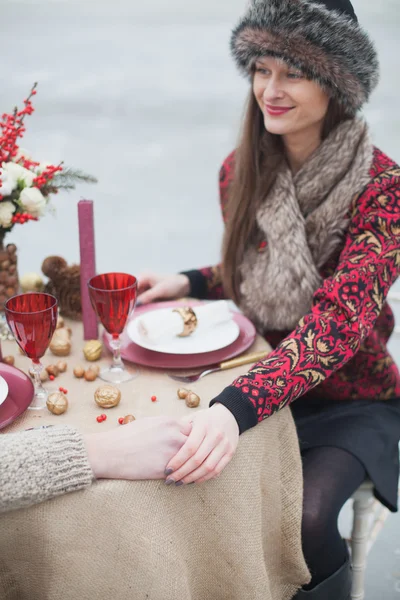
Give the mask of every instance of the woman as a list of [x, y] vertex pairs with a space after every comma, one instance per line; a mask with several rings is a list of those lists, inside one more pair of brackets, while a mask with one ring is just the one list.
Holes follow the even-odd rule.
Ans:
[[386, 345], [393, 328], [393, 315], [385, 299], [400, 270], [400, 167], [371, 144], [366, 123], [356, 116], [378, 81], [378, 62], [373, 45], [359, 25], [350, 0], [253, 0], [232, 35], [231, 50], [240, 69], [251, 77], [252, 86], [243, 131], [237, 150], [226, 159], [220, 173], [221, 206], [226, 226], [221, 265], [166, 277], [149, 274], [140, 279], [141, 302], [191, 295], [201, 298], [232, 298], [272, 345], [274, 351], [212, 400], [210, 408], [195, 415], [189, 440], [167, 466], [167, 483], [202, 482], [219, 474], [232, 458], [240, 434], [289, 405], [296, 423], [303, 461], [304, 499], [302, 530], [303, 551], [313, 579], [308, 586], [298, 592], [298, 598], [347, 600], [350, 596], [351, 572], [347, 549], [337, 530], [340, 508], [367, 477], [373, 481], [376, 497], [391, 510], [396, 512], [399, 469], [398, 443], [400, 435], [400, 376]]
[[159, 479], [163, 477], [165, 465], [182, 446], [191, 430], [191, 426], [168, 417], [154, 417], [141, 419], [117, 429], [83, 436], [73, 427], [48, 427], [1, 435], [0, 440], [0, 513], [32, 505], [62, 494], [86, 488], [97, 478], [137, 480], [146, 479]]

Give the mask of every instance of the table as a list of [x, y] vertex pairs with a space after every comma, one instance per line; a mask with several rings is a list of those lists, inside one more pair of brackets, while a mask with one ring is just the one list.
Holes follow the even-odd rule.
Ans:
[[[89, 489], [59, 497], [31, 508], [8, 513], [0, 518], [0, 599], [8, 600], [289, 600], [300, 586], [310, 579], [301, 549], [301, 514], [302, 492], [301, 463], [294, 423], [289, 408], [284, 410], [242, 435], [235, 457], [219, 478], [204, 484], [178, 488], [166, 486], [163, 481], [98, 481]], [[93, 432], [118, 426], [118, 417], [131, 413], [138, 417], [167, 414], [181, 416], [198, 409], [189, 409], [176, 395], [178, 384], [159, 371], [141, 368], [138, 379], [120, 385], [122, 400], [118, 407], [105, 411], [98, 408], [93, 399], [94, 390], [103, 382], [88, 382], [74, 378], [72, 372], [75, 365], [89, 366], [82, 356], [83, 341], [81, 324], [71, 322], [73, 353], [67, 358], [68, 370], [51, 384], [55, 389], [61, 386], [68, 388], [69, 408], [65, 415], [55, 416], [46, 411], [27, 411], [1, 434], [38, 426], [71, 424], [84, 432]], [[210, 399], [244, 371], [242, 367], [206, 377], [190, 387], [201, 397], [201, 408], [206, 408]], [[17, 352], [15, 342], [4, 342], [3, 355], [14, 354], [17, 368], [27, 370], [30, 362]], [[249, 351], [269, 350], [265, 341], [259, 336]], [[42, 361], [46, 365], [59, 361], [48, 352]], [[108, 420], [99, 424], [95, 418], [102, 412], [107, 412]], [[107, 352], [101, 363], [111, 360]], [[153, 395], [157, 395], [157, 402], [150, 401]]]

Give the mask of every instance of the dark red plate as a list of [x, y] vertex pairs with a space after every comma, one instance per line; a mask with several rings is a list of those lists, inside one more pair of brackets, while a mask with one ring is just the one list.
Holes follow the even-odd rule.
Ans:
[[[192, 369], [216, 364], [235, 357], [245, 352], [253, 343], [256, 337], [256, 330], [252, 322], [239, 312], [235, 312], [233, 317], [239, 326], [240, 330], [239, 338], [230, 345], [218, 350], [206, 353], [183, 355], [161, 353], [152, 351], [141, 347], [130, 340], [125, 331], [121, 336], [121, 355], [124, 360], [140, 365], [160, 369]], [[178, 302], [180, 301], [169, 301], [143, 305], [135, 309], [132, 318], [135, 318], [144, 313], [150, 310], [180, 306], [183, 304], [195, 306], [203, 303], [199, 301]], [[103, 339], [106, 346], [110, 351], [110, 336], [105, 333]]]
[[6, 380], [9, 387], [9, 393], [6, 399], [0, 406], [0, 430], [10, 424], [26, 410], [32, 401], [34, 394], [34, 386], [30, 377], [20, 370], [12, 366], [0, 362], [0, 375]]

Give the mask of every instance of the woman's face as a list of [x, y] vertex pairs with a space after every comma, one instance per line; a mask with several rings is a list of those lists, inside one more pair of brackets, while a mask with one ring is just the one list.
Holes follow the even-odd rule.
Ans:
[[271, 133], [278, 135], [288, 135], [303, 132], [308, 129], [317, 130], [321, 133], [324, 119], [329, 105], [329, 97], [318, 84], [305, 78], [299, 70], [290, 67], [281, 60], [270, 57], [265, 57], [256, 61], [253, 83], [253, 89], [256, 99], [264, 117], [265, 128]]

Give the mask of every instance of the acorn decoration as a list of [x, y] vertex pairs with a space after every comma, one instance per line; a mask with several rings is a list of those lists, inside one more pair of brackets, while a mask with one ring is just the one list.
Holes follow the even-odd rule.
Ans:
[[14, 366], [15, 362], [15, 360], [14, 356], [10, 355], [3, 357], [3, 362], [8, 365], [13, 366]]
[[50, 365], [45, 368], [46, 372], [47, 370], [48, 375], [54, 377], [58, 377], [59, 373], [60, 373], [59, 368], [55, 365]]
[[79, 379], [84, 377], [85, 373], [85, 369], [82, 366], [78, 365], [74, 368], [73, 372], [74, 376]]
[[186, 404], [189, 408], [195, 408], [199, 406], [200, 402], [200, 397], [196, 394], [190, 390], [183, 388], [181, 388], [177, 390], [177, 395], [179, 399], [184, 399]]
[[67, 371], [67, 363], [64, 361], [58, 361], [56, 364], [56, 366], [61, 374]]
[[[42, 383], [46, 382], [49, 378], [49, 374], [45, 368], [40, 372], [39, 377]], [[35, 380], [35, 373], [33, 369], [31, 367], [29, 370], [29, 374], [33, 380], [34, 378]]]
[[190, 408], [196, 408], [199, 406], [200, 402], [200, 397], [196, 394], [194, 392], [190, 392], [185, 399], [185, 401], [186, 405]]
[[127, 424], [136, 420], [134, 416], [130, 414], [124, 417], [122, 421], [122, 424]]
[[85, 370], [84, 375], [84, 379], [89, 382], [95, 381], [97, 379], [98, 375], [98, 373], [96, 369], [89, 368]]
[[49, 347], [51, 352], [55, 355], [64, 357], [69, 355], [71, 351], [71, 334], [69, 329], [65, 327], [62, 327], [55, 330]]
[[101, 387], [97, 388], [94, 394], [95, 403], [102, 408], [110, 408], [114, 407], [118, 405], [121, 399], [121, 393], [119, 389], [113, 386], [109, 385], [102, 385]]
[[66, 412], [68, 408], [68, 400], [66, 396], [63, 392], [58, 391], [49, 395], [46, 402], [47, 407], [50, 412], [55, 415], [60, 415]]
[[103, 349], [103, 345], [100, 341], [96, 340], [91, 340], [86, 342], [83, 349], [83, 353], [86, 359], [87, 360], [92, 362], [96, 361], [101, 357]]

